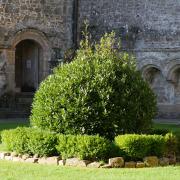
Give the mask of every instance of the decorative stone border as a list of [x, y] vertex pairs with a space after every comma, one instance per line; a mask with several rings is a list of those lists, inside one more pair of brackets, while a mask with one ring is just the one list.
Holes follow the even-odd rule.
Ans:
[[38, 158], [38, 156], [36, 155], [32, 157], [33, 156], [25, 155], [18, 155], [17, 153], [13, 152], [12, 153], [6, 152], [1, 152], [0, 155], [0, 160], [6, 160], [16, 162], [36, 163], [40, 164], [51, 165], [64, 166], [79, 167], [98, 168], [139, 168], [152, 167], [165, 166], [172, 165], [176, 165], [176, 157], [172, 157], [168, 158], [164, 157], [159, 159], [155, 156], [144, 157], [143, 162], [140, 161], [136, 162], [135, 161], [125, 162], [123, 158], [121, 157], [117, 157], [109, 159], [109, 163], [108, 164], [104, 164], [99, 162], [93, 162], [85, 160], [80, 160], [77, 158], [71, 158], [64, 160], [60, 157], [59, 156], [47, 157]]

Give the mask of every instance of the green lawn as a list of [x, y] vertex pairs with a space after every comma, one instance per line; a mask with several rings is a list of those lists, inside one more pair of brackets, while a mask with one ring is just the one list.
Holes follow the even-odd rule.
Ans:
[[24, 123], [20, 122], [12, 122], [8, 123], [7, 121], [7, 123], [3, 122], [0, 122], [0, 131], [7, 129], [13, 129], [19, 126], [28, 126], [29, 124], [25, 122]]
[[180, 178], [180, 167], [175, 167], [157, 168], [135, 169], [98, 169], [78, 168], [62, 167], [43, 165], [33, 164], [5, 162], [6, 161], [0, 161], [0, 179], [5, 180], [10, 180], [8, 179], [17, 180], [21, 179], [24, 180], [79, 180], [179, 180]]
[[180, 136], [180, 125], [168, 124], [156, 124], [158, 123], [154, 124], [155, 129], [156, 128], [165, 129], [171, 130], [170, 131], [179, 136]]
[[[3, 122], [5, 121], [1, 122], [0, 120], [0, 131], [4, 130], [5, 129], [11, 129], [15, 128], [19, 126], [29, 126], [29, 123], [25, 122], [16, 122], [18, 121], [14, 122]], [[168, 129], [174, 133], [178, 135], [180, 135], [180, 125], [175, 125], [171, 124], [173, 125], [167, 124], [159, 124], [158, 123], [154, 124], [154, 126], [155, 128]]]
[[[80, 179], [87, 180], [180, 180], [180, 166], [172, 167], [167, 167], [139, 169], [98, 169], [78, 168], [62, 167], [42, 165], [35, 164], [19, 163], [4, 161], [0, 161], [0, 179], [5, 180], [17, 180], [21, 179], [24, 180], [52, 180], [82, 180]], [[157, 128], [162, 128], [169, 129], [173, 132], [180, 135], [180, 126], [174, 125], [158, 124], [153, 125]], [[15, 123], [0, 123], [0, 131], [4, 129], [9, 129], [14, 128], [18, 126], [28, 126], [28, 123]], [[0, 144], [0, 151], [5, 150], [5, 148]]]

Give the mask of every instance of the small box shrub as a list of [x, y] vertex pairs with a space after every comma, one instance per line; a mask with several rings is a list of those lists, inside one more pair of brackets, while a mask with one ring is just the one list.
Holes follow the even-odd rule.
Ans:
[[57, 139], [56, 134], [52, 133], [48, 131], [44, 131], [37, 129], [30, 129], [32, 130], [28, 132], [31, 134], [28, 134], [29, 138], [27, 145], [29, 150], [32, 154], [38, 154], [40, 156], [47, 156], [56, 155], [57, 153], [56, 149], [55, 147], [57, 143]]
[[1, 132], [2, 143], [6, 146], [9, 151], [14, 151], [20, 153], [29, 153], [29, 150], [27, 145], [28, 141], [28, 132], [27, 134], [28, 128], [22, 128], [18, 127], [18, 128], [10, 130], [5, 130]]
[[26, 153], [31, 154], [37, 154], [41, 156], [48, 156], [53, 155], [56, 153], [56, 149], [55, 147], [57, 142], [57, 138], [56, 135], [47, 131], [39, 130], [40, 129], [19, 127], [16, 129], [10, 130], [6, 130], [2, 132], [1, 137], [2, 135], [2, 143], [5, 144], [8, 149], [8, 150], [13, 151], [24, 154]]
[[141, 159], [147, 156], [153, 155], [154, 156], [158, 156], [158, 157], [163, 155], [165, 150], [165, 140], [163, 136], [159, 135], [140, 135], [132, 134], [128, 134], [126, 135], [121, 135], [116, 137], [115, 139], [115, 143], [120, 149], [120, 150], [124, 152], [123, 155], [124, 156], [127, 158], [135, 160]]
[[169, 133], [164, 136], [166, 144], [166, 153], [165, 151], [166, 155], [171, 154], [172, 154], [178, 151], [178, 139], [173, 133]]
[[147, 155], [150, 156], [148, 155], [152, 156], [151, 155], [160, 157], [164, 155], [166, 144], [166, 140], [165, 142], [164, 136], [160, 135], [146, 135], [146, 139], [148, 146], [147, 144], [148, 148]]
[[74, 136], [76, 135], [59, 135], [58, 138], [58, 145], [56, 146], [58, 151], [62, 156], [65, 160], [67, 158], [76, 157], [82, 159], [91, 160], [104, 159], [108, 156], [111, 142], [104, 138], [97, 136], [80, 135]]

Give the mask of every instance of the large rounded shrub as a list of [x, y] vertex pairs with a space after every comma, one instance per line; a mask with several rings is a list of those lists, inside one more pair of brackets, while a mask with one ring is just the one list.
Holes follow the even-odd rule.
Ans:
[[156, 110], [156, 99], [152, 91], [146, 82], [142, 78], [140, 73], [136, 70], [134, 58], [126, 53], [119, 53], [119, 50], [114, 48], [115, 42], [114, 34], [112, 32], [110, 35], [106, 35], [101, 39], [100, 43], [92, 47], [89, 43], [87, 39], [82, 42], [80, 50], [77, 53], [77, 55], [73, 62], [60, 66], [55, 69], [53, 74], [48, 77], [41, 85], [35, 96], [32, 108], [31, 123], [33, 125], [45, 129], [49, 129], [53, 131], [65, 134], [98, 134], [105, 137], [112, 138], [116, 135], [123, 133], [136, 133], [145, 132], [151, 127], [151, 121], [155, 114]]

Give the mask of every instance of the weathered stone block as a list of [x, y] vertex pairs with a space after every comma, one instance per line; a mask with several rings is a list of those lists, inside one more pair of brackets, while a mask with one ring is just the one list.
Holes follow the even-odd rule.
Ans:
[[144, 168], [145, 167], [145, 163], [143, 162], [138, 161], [136, 164], [136, 168]]
[[25, 160], [31, 157], [29, 156], [31, 155], [26, 154], [24, 155], [22, 155], [22, 159]]
[[124, 165], [124, 161], [123, 157], [115, 157], [117, 158], [113, 158], [109, 159], [109, 165], [110, 165], [114, 168], [118, 167], [116, 168], [120, 167], [123, 167]]
[[160, 158], [159, 161], [159, 165], [162, 166], [168, 166], [169, 164], [169, 158], [163, 157], [164, 158]]
[[90, 162], [91, 161], [84, 160], [80, 160], [77, 158], [69, 158], [71, 159], [67, 159], [66, 162], [66, 166], [82, 167], [87, 167], [87, 166]]
[[132, 161], [130, 162], [125, 162], [125, 168], [135, 168], [136, 166], [136, 162]]
[[50, 157], [46, 158], [46, 164], [51, 165], [58, 165], [59, 164], [59, 160], [62, 159], [58, 156], [53, 156], [55, 157]]
[[169, 165], [176, 165], [176, 156], [171, 156], [173, 157], [169, 157]]
[[32, 157], [35, 158], [39, 158], [39, 156], [40, 155], [36, 154]]
[[25, 162], [30, 163], [37, 163], [38, 161], [38, 159], [36, 158], [27, 158], [25, 161]]
[[50, 157], [44, 158], [46, 157], [40, 158], [39, 157], [38, 163], [41, 164], [54, 165], [58, 165], [59, 164], [59, 160], [62, 159], [58, 156], [53, 156], [55, 157]]
[[150, 157], [145, 157], [144, 160], [145, 165], [148, 167], [157, 167], [159, 163], [159, 159], [155, 156], [148, 156]]
[[46, 158], [42, 157], [43, 158], [39, 158], [38, 161], [39, 164], [46, 164]]
[[93, 162], [89, 164], [86, 166], [89, 168], [100, 168], [100, 167], [102, 164], [98, 162]]
[[12, 152], [11, 155], [13, 157], [18, 157], [18, 153], [14, 152]]
[[1, 152], [0, 154], [0, 158], [2, 161], [5, 157], [6, 156], [10, 156], [10, 153], [6, 152]]
[[18, 157], [21, 158], [22, 158], [23, 155], [22, 154], [18, 154]]
[[17, 162], [24, 162], [24, 160], [23, 160], [19, 157], [14, 157], [13, 156], [12, 161]]
[[11, 161], [13, 159], [12, 156], [5, 156], [4, 159], [6, 160], [10, 160]]
[[66, 162], [66, 160], [60, 160], [58, 163], [59, 166], [65, 166]]

